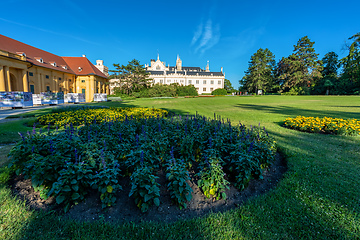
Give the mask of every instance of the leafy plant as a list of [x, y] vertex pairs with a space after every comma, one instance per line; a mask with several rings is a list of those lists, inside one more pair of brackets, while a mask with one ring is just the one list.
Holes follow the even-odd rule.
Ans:
[[160, 202], [160, 194], [159, 183], [156, 182], [157, 176], [154, 176], [149, 168], [145, 166], [141, 166], [135, 170], [135, 171], [131, 176], [131, 188], [129, 196], [134, 196], [135, 202], [142, 212], [146, 212], [152, 204], [159, 206]]
[[186, 168], [184, 161], [173, 158], [169, 162], [169, 167], [167, 168], [167, 172], [166, 177], [168, 181], [169, 182], [167, 186], [170, 193], [171, 197], [174, 201], [179, 207], [180, 209], [185, 208], [186, 208], [186, 202], [190, 201], [192, 196], [191, 195], [192, 190], [188, 183], [190, 179], [189, 174]]
[[93, 177], [92, 187], [95, 189], [99, 189], [98, 190], [100, 194], [100, 199], [102, 203], [102, 208], [113, 206], [116, 201], [116, 199], [115, 195], [117, 191], [122, 189], [121, 185], [119, 185], [118, 180], [120, 176], [120, 171], [119, 164], [116, 162], [107, 165], [103, 161], [100, 171], [95, 173], [97, 174]]
[[213, 197], [219, 200], [221, 196], [221, 198], [226, 199], [225, 189], [229, 189], [229, 182], [225, 178], [226, 174], [223, 172], [222, 167], [219, 163], [219, 159], [211, 158], [207, 160], [202, 164], [202, 170], [197, 174], [200, 178], [198, 181], [198, 187], [201, 188], [204, 194], [208, 198]]

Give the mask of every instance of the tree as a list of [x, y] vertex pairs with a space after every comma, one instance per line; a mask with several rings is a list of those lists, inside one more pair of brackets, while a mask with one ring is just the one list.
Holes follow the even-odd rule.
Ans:
[[232, 85], [230, 81], [231, 80], [225, 79], [224, 82], [224, 89], [226, 89], [228, 93], [234, 92], [235, 90]]
[[341, 60], [341, 63], [343, 67], [343, 71], [341, 77], [341, 81], [344, 86], [345, 84], [346, 92], [347, 93], [359, 93], [360, 91], [360, 33], [357, 33], [348, 39], [353, 41], [349, 47], [348, 45], [349, 54]]
[[309, 38], [306, 36], [300, 39], [294, 47], [293, 54], [286, 58], [282, 58], [278, 65], [278, 69], [279, 79], [282, 83], [281, 87], [281, 91], [284, 92], [288, 91], [292, 88], [292, 92], [299, 94], [304, 94], [309, 93], [309, 89], [315, 86], [316, 81], [321, 78], [321, 73], [322, 69], [321, 62], [317, 59], [318, 55], [313, 47], [315, 42], [311, 42]]
[[116, 70], [110, 70], [110, 71], [115, 73], [116, 78], [120, 79], [120, 88], [121, 92], [125, 94], [130, 95], [134, 92], [138, 92], [142, 89], [144, 88], [148, 88], [151, 84], [151, 79], [147, 78], [149, 74], [146, 71], [143, 65], [141, 65], [139, 61], [135, 59], [132, 59], [134, 60], [128, 62], [127, 66], [117, 64], [113, 64]]
[[[336, 85], [338, 85], [338, 72], [339, 64], [338, 55], [334, 52], [331, 51], [326, 54], [325, 55], [322, 59], [323, 66], [323, 70], [321, 72], [323, 78], [316, 83], [313, 89], [312, 93], [317, 94], [324, 94], [328, 95], [330, 93], [330, 89]], [[339, 86], [336, 88], [339, 89]]]
[[252, 55], [249, 62], [249, 67], [247, 71], [245, 71], [245, 75], [239, 82], [243, 89], [245, 89], [249, 92], [253, 92], [257, 93], [259, 89], [265, 92], [273, 91], [274, 86], [274, 75], [275, 61], [275, 57], [272, 52], [268, 48], [264, 49], [260, 48], [257, 52]]

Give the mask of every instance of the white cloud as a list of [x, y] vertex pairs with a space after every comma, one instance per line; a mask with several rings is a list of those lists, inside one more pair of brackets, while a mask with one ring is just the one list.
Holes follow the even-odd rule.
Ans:
[[203, 26], [202, 22], [201, 25], [200, 23], [197, 30], [194, 34], [194, 35], [192, 39], [191, 46], [195, 44], [202, 34]]
[[204, 27], [202, 22], [199, 26], [197, 30], [194, 34], [191, 44], [192, 47], [196, 44], [194, 52], [196, 53], [199, 52], [203, 54], [218, 43], [220, 38], [220, 28], [219, 24], [213, 26], [212, 20], [210, 18], [206, 23]]

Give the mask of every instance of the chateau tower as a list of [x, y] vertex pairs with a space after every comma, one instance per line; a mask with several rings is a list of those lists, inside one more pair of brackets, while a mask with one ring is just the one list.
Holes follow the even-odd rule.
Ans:
[[178, 54], [176, 62], [176, 69], [177, 71], [181, 71], [182, 69], [182, 62]]

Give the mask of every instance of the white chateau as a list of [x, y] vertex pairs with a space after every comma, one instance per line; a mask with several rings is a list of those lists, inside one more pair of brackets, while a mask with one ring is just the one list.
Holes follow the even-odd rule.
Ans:
[[216, 89], [220, 88], [224, 88], [224, 83], [225, 75], [222, 67], [220, 72], [210, 72], [209, 66], [209, 62], [208, 62], [205, 70], [198, 67], [183, 67], [181, 60], [178, 55], [176, 62], [176, 66], [165, 65], [165, 62], [160, 61], [159, 54], [157, 60], [152, 59], [150, 65], [145, 64], [146, 73], [147, 72], [150, 74], [148, 78], [153, 79], [153, 84], [166, 84], [177, 83], [180, 85], [194, 85], [198, 92], [198, 94], [206, 93], [210, 93]]

